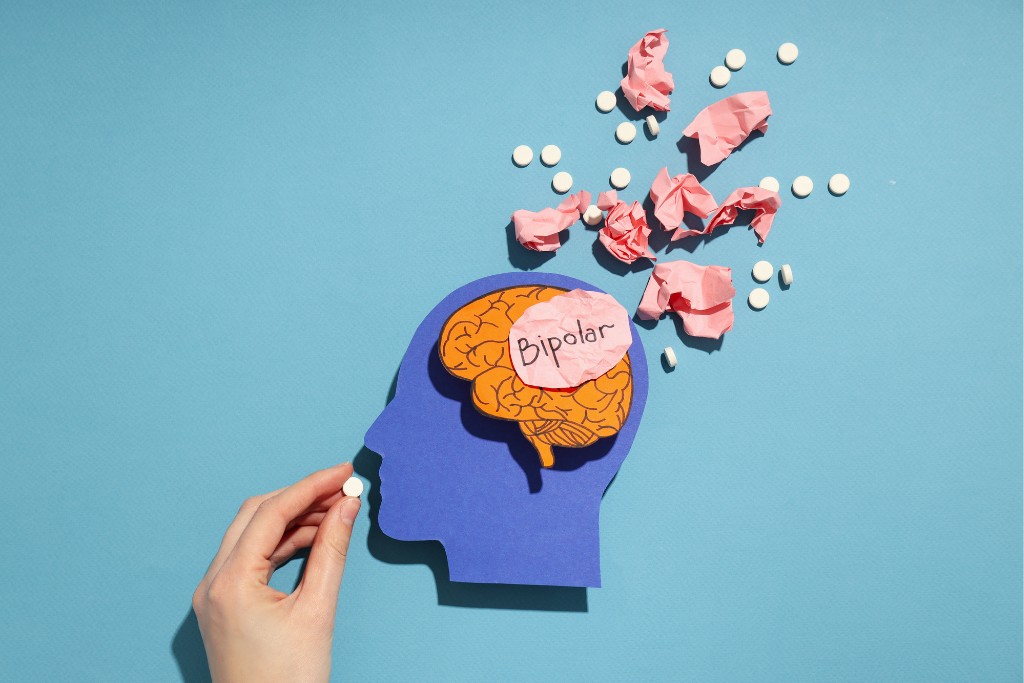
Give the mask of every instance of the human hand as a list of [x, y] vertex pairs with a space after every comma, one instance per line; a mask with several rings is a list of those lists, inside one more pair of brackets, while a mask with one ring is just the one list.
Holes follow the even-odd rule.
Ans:
[[[353, 472], [352, 464], [347, 463], [316, 472], [288, 487], [246, 500], [227, 530], [219, 550], [193, 596], [193, 605], [203, 638], [214, 683], [327, 682], [330, 678], [332, 645], [337, 601], [353, 524], [360, 507], [360, 498], [345, 497], [340, 488]], [[300, 549], [312, 546], [302, 581], [290, 596], [269, 587], [268, 582], [274, 571]]]

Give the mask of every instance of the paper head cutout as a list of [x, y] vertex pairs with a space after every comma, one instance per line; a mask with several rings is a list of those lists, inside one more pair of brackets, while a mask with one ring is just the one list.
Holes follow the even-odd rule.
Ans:
[[[459, 353], [505, 381], [468, 381], [450, 373], [443, 364], [439, 341], [442, 330], [463, 309], [500, 291], [531, 290], [534, 304], [577, 288], [597, 292], [593, 285], [557, 274], [511, 273], [478, 280], [449, 294], [421, 323], [402, 361], [395, 396], [365, 435], [366, 446], [382, 455], [379, 524], [384, 534], [400, 540], [439, 540], [445, 547], [452, 581], [600, 587], [599, 510], [602, 495], [627, 454], [638, 429], [647, 396], [647, 362], [639, 336], [630, 320], [631, 345], [616, 377], [613, 370], [575, 390], [546, 392], [521, 385], [508, 359], [508, 334], [514, 320], [505, 315], [502, 331]], [[517, 386], [535, 398], [517, 417], [522, 418], [532, 409], [540, 420], [498, 419], [477, 409], [477, 390], [492, 390]], [[602, 428], [585, 413], [599, 414], [629, 387], [632, 394], [627, 412], [607, 415], [610, 434], [590, 439], [577, 425], [594, 434]], [[552, 450], [553, 467], [542, 469], [537, 444]], [[512, 310], [505, 296], [494, 307]], [[559, 429], [546, 429], [550, 422], [560, 422]], [[569, 448], [557, 440], [565, 437]]]

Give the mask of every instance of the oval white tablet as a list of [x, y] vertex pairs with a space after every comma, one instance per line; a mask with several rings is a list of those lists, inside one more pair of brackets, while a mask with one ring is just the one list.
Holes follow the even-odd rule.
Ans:
[[620, 167], [613, 170], [610, 176], [610, 183], [617, 189], [624, 189], [630, 183], [631, 177], [628, 170]]
[[792, 63], [798, 58], [798, 48], [792, 43], [785, 43], [778, 48], [777, 57], [780, 62], [787, 65]]
[[651, 135], [656, 137], [660, 133], [660, 128], [657, 120], [653, 114], [646, 117], [646, 121], [648, 129]]
[[829, 181], [828, 187], [832, 194], [840, 196], [846, 193], [850, 186], [849, 178], [843, 174], [834, 174]]
[[358, 497], [362, 494], [364, 487], [363, 482], [359, 479], [355, 477], [351, 477], [343, 484], [342, 491], [345, 496]]
[[531, 148], [525, 145], [520, 145], [515, 148], [512, 156], [515, 164], [520, 167], [524, 167], [530, 164], [533, 158], [533, 152]]
[[583, 215], [583, 219], [586, 224], [593, 226], [598, 224], [602, 221], [603, 217], [602, 211], [594, 204], [591, 203]]
[[726, 66], [733, 71], [739, 70], [745, 65], [746, 59], [745, 53], [741, 50], [737, 49], [732, 49], [727, 53], [725, 61]]
[[780, 271], [783, 283], [788, 286], [792, 284], [793, 280], [793, 275], [792, 270], [790, 265], [786, 264], [781, 267]]
[[711, 83], [716, 87], [721, 88], [728, 84], [731, 77], [731, 73], [729, 69], [724, 66], [716, 66], [711, 70], [710, 79]]
[[561, 194], [567, 192], [572, 187], [573, 181], [571, 175], [566, 172], [556, 173], [552, 181], [552, 186], [555, 191]]
[[603, 91], [597, 96], [596, 105], [601, 112], [607, 113], [614, 109], [617, 103], [616, 95], [610, 91]]
[[633, 123], [627, 122], [622, 122], [617, 126], [615, 135], [619, 142], [626, 144], [632, 142], [636, 134], [636, 129]]
[[752, 270], [752, 276], [759, 282], [765, 282], [769, 280], [775, 272], [772, 264], [767, 261], [762, 260], [755, 264]]
[[795, 196], [802, 198], [807, 196], [813, 191], [813, 182], [808, 176], [798, 176], [793, 182], [792, 187], [792, 191]]
[[769, 176], [762, 179], [759, 184], [759, 187], [763, 189], [767, 189], [774, 192], [778, 192], [780, 187], [779, 183], [777, 179]]
[[760, 310], [767, 306], [769, 299], [769, 294], [764, 288], [754, 288], [748, 297], [748, 302], [751, 307], [755, 309]]
[[676, 367], [677, 363], [677, 359], [673, 349], [670, 347], [666, 347], [664, 350], [664, 354], [667, 364], [672, 368]]
[[546, 145], [541, 152], [541, 162], [547, 166], [552, 166], [557, 164], [561, 158], [561, 151], [556, 145]]

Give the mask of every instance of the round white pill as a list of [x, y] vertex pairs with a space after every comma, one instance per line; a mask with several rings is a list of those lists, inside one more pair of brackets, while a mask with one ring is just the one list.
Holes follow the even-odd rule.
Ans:
[[630, 183], [631, 177], [628, 170], [620, 167], [613, 170], [610, 176], [610, 183], [617, 189], [624, 189]]
[[759, 184], [759, 187], [763, 189], [767, 189], [774, 192], [778, 192], [780, 187], [778, 180], [775, 178], [770, 176], [762, 179]]
[[625, 144], [632, 142], [636, 134], [636, 127], [631, 122], [622, 122], [617, 126], [615, 134], [618, 141]]
[[364, 487], [363, 482], [359, 479], [355, 477], [351, 477], [343, 484], [342, 491], [345, 496], [358, 497], [362, 494]]
[[541, 152], [541, 160], [544, 165], [549, 166], [557, 165], [561, 158], [561, 151], [556, 145], [546, 145]]
[[567, 192], [571, 189], [573, 182], [571, 175], [566, 172], [556, 173], [552, 181], [552, 186], [556, 192], [562, 194]]
[[792, 191], [795, 196], [802, 198], [807, 196], [813, 191], [813, 182], [808, 176], [798, 176], [793, 182], [792, 187]]
[[785, 43], [778, 48], [777, 57], [780, 62], [787, 65], [792, 63], [798, 58], [798, 47], [791, 43]]
[[656, 136], [660, 133], [660, 128], [657, 120], [653, 114], [646, 117], [646, 121], [648, 130], [652, 136]]
[[764, 288], [755, 288], [748, 297], [748, 302], [751, 307], [755, 309], [760, 310], [766, 307], [769, 301], [769, 294]]
[[533, 152], [531, 148], [525, 145], [520, 145], [514, 149], [512, 157], [515, 164], [520, 167], [524, 167], [530, 164], [533, 158]]
[[781, 267], [780, 271], [782, 278], [783, 283], [788, 286], [792, 284], [793, 280], [793, 275], [792, 270], [790, 265], [786, 264]]
[[603, 91], [597, 96], [596, 103], [597, 108], [602, 112], [607, 113], [614, 109], [617, 103], [616, 95], [610, 91]]
[[846, 193], [850, 186], [849, 178], [843, 174], [836, 174], [831, 177], [828, 186], [830, 192], [835, 195], [840, 196]]
[[672, 368], [676, 367], [677, 363], [677, 359], [673, 349], [670, 347], [666, 347], [664, 350], [664, 354], [667, 364]]
[[746, 59], [745, 53], [741, 50], [737, 49], [732, 49], [726, 54], [725, 63], [728, 68], [733, 71], [738, 71], [745, 65]]
[[759, 282], [765, 282], [769, 280], [775, 272], [772, 264], [767, 261], [762, 260], [755, 264], [752, 270], [752, 276]]
[[603, 217], [602, 211], [594, 204], [590, 204], [584, 214], [583, 219], [586, 224], [593, 226], [598, 224], [602, 221]]
[[710, 76], [710, 81], [714, 86], [719, 88], [723, 87], [729, 83], [731, 76], [730, 70], [724, 66], [717, 66], [712, 69]]

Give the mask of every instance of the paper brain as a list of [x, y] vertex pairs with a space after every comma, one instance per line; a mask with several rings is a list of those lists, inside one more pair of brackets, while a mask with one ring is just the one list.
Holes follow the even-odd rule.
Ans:
[[531, 306], [562, 294], [567, 290], [537, 285], [508, 288], [485, 295], [463, 306], [450, 317], [442, 329], [438, 343], [440, 359], [449, 373], [472, 383], [471, 391], [475, 407], [482, 413], [491, 417], [518, 422], [522, 433], [538, 452], [543, 467], [552, 467], [555, 461], [552, 446], [576, 448], [592, 445], [600, 438], [612, 436], [622, 428], [629, 414], [633, 394], [632, 371], [628, 353], [606, 373], [571, 390], [547, 389], [525, 385], [513, 369], [508, 341], [511, 326]]

